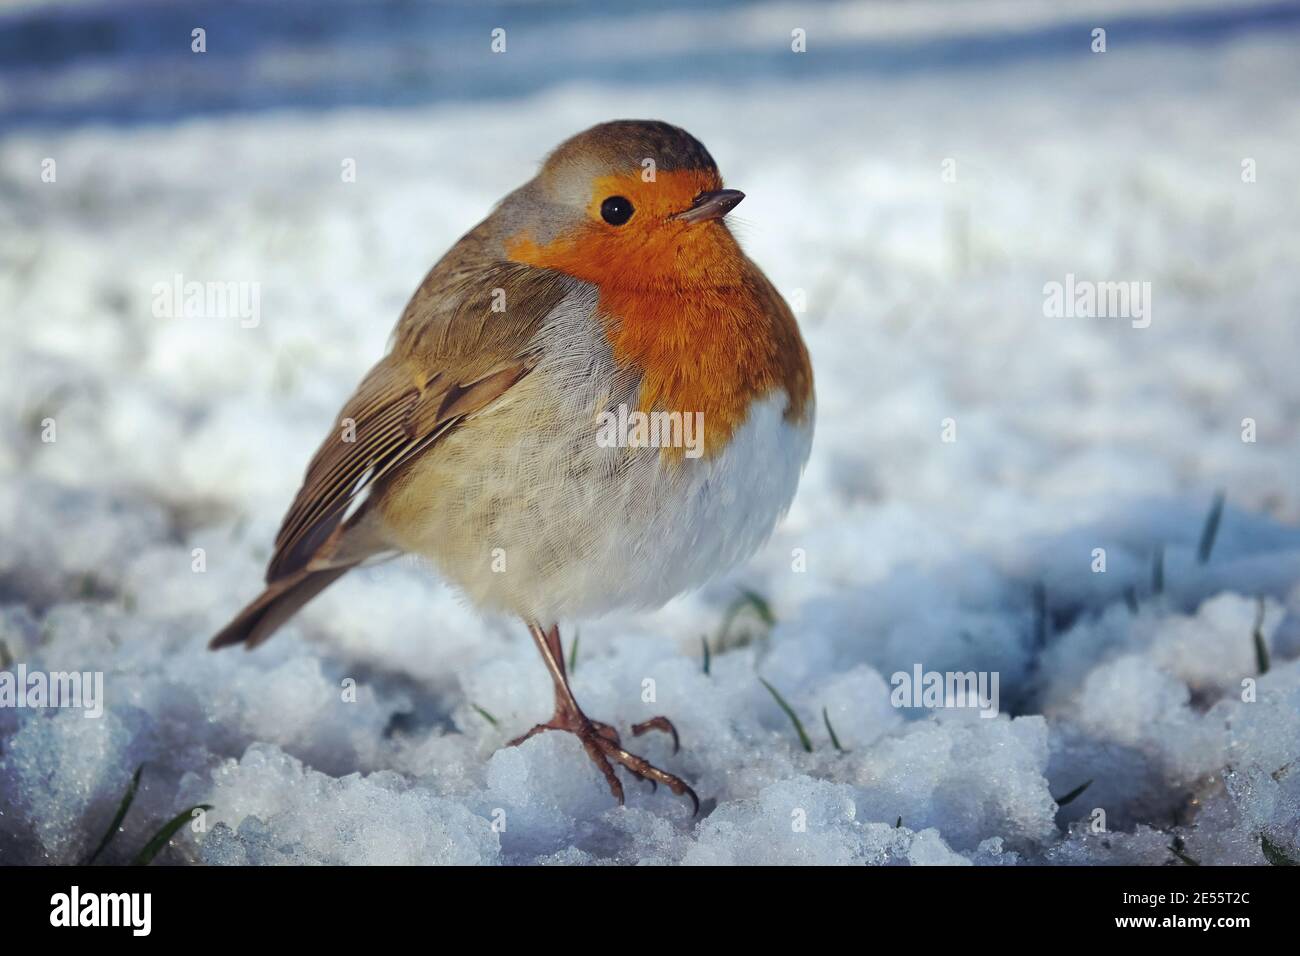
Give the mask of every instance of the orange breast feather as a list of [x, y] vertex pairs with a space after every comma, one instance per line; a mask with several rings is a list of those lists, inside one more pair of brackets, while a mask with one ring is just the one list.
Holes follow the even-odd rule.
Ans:
[[[563, 272], [598, 286], [600, 313], [616, 362], [636, 368], [643, 375], [640, 410], [704, 414], [705, 455], [724, 447], [754, 402], [779, 387], [789, 396], [786, 420], [802, 421], [811, 391], [811, 370], [805, 348], [788, 306], [720, 222], [684, 224], [665, 218], [672, 212], [688, 208], [698, 191], [719, 187], [716, 178], [697, 171], [660, 172], [654, 183], [643, 183], [638, 176], [610, 177], [595, 184], [590, 221], [542, 246], [525, 231], [506, 241], [506, 252], [515, 261]], [[608, 194], [630, 197], [638, 213], [624, 227], [613, 227], [599, 220], [599, 203]]]

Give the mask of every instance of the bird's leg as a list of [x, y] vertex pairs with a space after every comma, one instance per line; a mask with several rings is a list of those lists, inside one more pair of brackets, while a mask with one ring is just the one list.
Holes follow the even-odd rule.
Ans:
[[[609, 725], [590, 720], [581, 710], [569, 687], [563, 652], [557, 624], [546, 630], [535, 624], [529, 624], [529, 629], [552, 678], [555, 694], [555, 711], [550, 721], [535, 726], [508, 744], [514, 747], [542, 731], [560, 730], [572, 733], [579, 738], [589, 757], [602, 773], [613, 795], [621, 805], [624, 801], [623, 788], [611, 764], [611, 760], [619, 764], [635, 776], [656, 785], [661, 782], [675, 794], [689, 797], [697, 814], [699, 810], [699, 798], [684, 781], [655, 767], [641, 757], [623, 750], [616, 730]], [[633, 726], [633, 735], [640, 736], [652, 728], [672, 734], [676, 753], [679, 739], [675, 727], [664, 717], [655, 717]]]
[[[575, 712], [582, 714], [568, 686], [566, 665], [557, 625], [553, 625], [549, 631], [544, 631], [536, 625], [529, 625], [529, 630], [542, 653], [552, 677], [555, 690], [556, 710], [550, 722], [536, 725], [526, 733], [509, 742], [509, 746], [516, 746], [538, 733], [550, 729], [568, 729], [564, 722], [568, 713]], [[620, 737], [616, 729], [608, 724], [588, 719], [588, 723], [599, 733], [616, 744], [620, 744]], [[556, 666], [552, 668], [552, 660]]]

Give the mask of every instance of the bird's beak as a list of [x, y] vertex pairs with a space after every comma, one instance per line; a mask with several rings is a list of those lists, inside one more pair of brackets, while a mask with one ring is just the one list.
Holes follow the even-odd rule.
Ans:
[[702, 193], [697, 196], [692, 206], [688, 209], [673, 215], [669, 218], [682, 222], [693, 223], [719, 219], [725, 215], [745, 198], [745, 193], [730, 188]]

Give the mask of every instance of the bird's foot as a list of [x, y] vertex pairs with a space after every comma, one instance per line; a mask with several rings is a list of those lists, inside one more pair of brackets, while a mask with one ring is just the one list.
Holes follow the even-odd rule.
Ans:
[[631, 728], [634, 736], [639, 737], [651, 730], [658, 730], [671, 735], [673, 742], [673, 754], [679, 753], [680, 747], [680, 740], [677, 730], [670, 720], [663, 716], [655, 716], [645, 721], [635, 724]]
[[[581, 741], [588, 756], [602, 773], [613, 795], [621, 806], [624, 802], [624, 791], [611, 762], [619, 764], [635, 777], [648, 781], [654, 787], [662, 783], [676, 795], [688, 797], [692, 803], [694, 813], [698, 815], [700, 804], [697, 794], [681, 778], [657, 768], [641, 757], [622, 749], [619, 735], [616, 729], [605, 723], [590, 720], [580, 710], [564, 708], [558, 710], [549, 722], [536, 725], [524, 734], [510, 741], [508, 746], [517, 746], [538, 733], [550, 730], [558, 730], [572, 733]], [[675, 754], [679, 749], [679, 739], [676, 729], [667, 718], [659, 716], [632, 726], [633, 736], [640, 736], [650, 730], [659, 730], [672, 735]]]

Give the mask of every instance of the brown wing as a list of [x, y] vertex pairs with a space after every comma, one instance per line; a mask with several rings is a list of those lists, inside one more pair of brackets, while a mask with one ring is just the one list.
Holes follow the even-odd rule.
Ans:
[[533, 368], [538, 357], [529, 346], [545, 318], [573, 288], [573, 281], [556, 273], [503, 262], [476, 271], [461, 267], [469, 256], [462, 247], [476, 238], [473, 232], [432, 270], [408, 305], [396, 329], [392, 351], [371, 370], [342, 409], [330, 433], [309, 464], [302, 485], [281, 526], [266, 576], [268, 584], [299, 571], [316, 558], [373, 483], [392, 476], [415, 460], [464, 419], [496, 400]]

